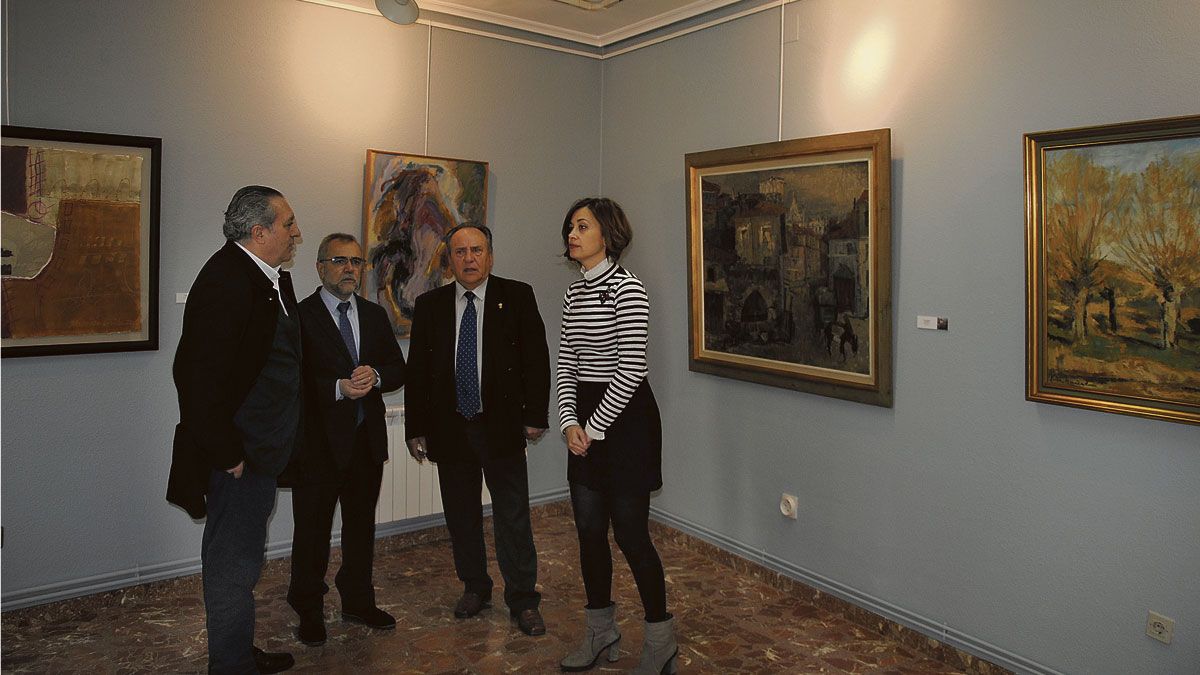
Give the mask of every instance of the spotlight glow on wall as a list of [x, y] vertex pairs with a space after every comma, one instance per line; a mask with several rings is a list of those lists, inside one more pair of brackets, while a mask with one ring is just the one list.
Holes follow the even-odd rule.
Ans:
[[864, 97], [877, 93], [886, 80], [894, 60], [895, 37], [889, 24], [878, 22], [863, 33], [848, 52], [843, 74], [848, 93]]

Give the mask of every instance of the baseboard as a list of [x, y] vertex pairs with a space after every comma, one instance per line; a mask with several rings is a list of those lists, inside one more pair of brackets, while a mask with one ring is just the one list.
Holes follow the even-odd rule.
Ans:
[[[11, 610], [110, 591], [199, 573], [201, 569], [200, 557], [185, 559], [114, 571], [102, 574], [5, 592], [0, 599], [3, 611]], [[439, 527], [445, 524], [445, 517], [440, 513], [377, 525], [375, 538], [380, 539]], [[568, 498], [569, 492], [565, 487], [530, 495], [530, 507], [561, 501]], [[289, 539], [267, 543], [266, 559], [275, 559], [290, 556], [293, 541]], [[331, 540], [331, 546], [340, 546], [340, 534], [335, 533]], [[484, 506], [484, 517], [491, 515], [491, 504]]]
[[703, 526], [651, 505], [651, 517], [662, 524], [735, 555], [751, 563], [874, 614], [880, 619], [894, 623], [951, 647], [1017, 673], [1029, 673], [1039, 675], [1062, 675], [1061, 672], [936, 621], [863, 592]]

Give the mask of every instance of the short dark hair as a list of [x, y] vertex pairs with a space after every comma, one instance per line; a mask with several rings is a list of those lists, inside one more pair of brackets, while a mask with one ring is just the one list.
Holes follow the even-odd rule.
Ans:
[[275, 210], [270, 200], [284, 197], [278, 190], [266, 186], [253, 185], [240, 188], [233, 196], [224, 214], [223, 233], [228, 241], [242, 241], [248, 238], [254, 225], [262, 225], [269, 229], [273, 226], [276, 216]]
[[346, 233], [341, 233], [335, 232], [324, 237], [321, 242], [318, 249], [317, 256], [318, 261], [325, 259], [327, 254], [330, 243], [335, 241], [351, 243], [357, 243], [357, 239], [353, 235]]
[[492, 232], [487, 226], [468, 222], [456, 226], [451, 229], [444, 235], [443, 240], [444, 248], [449, 251], [451, 238], [457, 233], [462, 230], [470, 228], [476, 229], [483, 233], [487, 241], [489, 253], [493, 251], [493, 239]]
[[601, 229], [601, 234], [604, 240], [607, 256], [616, 261], [631, 242], [633, 237], [632, 229], [621, 206], [612, 199], [600, 197], [586, 197], [578, 200], [569, 208], [564, 219], [561, 232], [564, 248], [563, 257], [571, 260], [568, 238], [572, 228], [572, 218], [579, 209], [588, 208], [595, 217]]

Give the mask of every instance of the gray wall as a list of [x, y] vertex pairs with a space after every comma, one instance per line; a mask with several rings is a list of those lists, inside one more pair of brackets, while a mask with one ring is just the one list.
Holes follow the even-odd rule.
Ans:
[[[612, 59], [604, 63], [433, 29], [395, 27], [380, 19], [288, 0], [110, 3], [10, 1], [7, 123], [158, 136], [164, 138], [160, 352], [5, 360], [3, 403], [4, 593], [177, 564], [198, 556], [200, 528], [162, 500], [176, 406], [168, 373], [183, 311], [173, 300], [219, 243], [219, 215], [233, 189], [249, 181], [274, 184], [288, 194], [306, 234], [295, 276], [302, 292], [317, 284], [310, 262], [323, 233], [360, 227], [364, 148], [423, 151], [427, 54], [431, 52], [429, 153], [491, 161], [490, 217], [497, 229], [497, 272], [533, 281], [555, 345], [560, 292], [572, 275], [556, 258], [555, 233], [567, 202], [599, 186], [626, 205], [638, 233], [626, 263], [646, 281], [653, 302], [651, 376], [665, 415], [665, 488], [653, 503], [661, 516], [763, 561], [959, 642], [1037, 668], [1083, 673], [1192, 673], [1200, 669], [1200, 440], [1196, 428], [1023, 401], [1023, 209], [1020, 141], [1022, 132], [1198, 112], [1200, 5], [1184, 1], [1155, 3], [802, 0], [786, 7], [782, 137], [800, 137], [886, 126], [893, 129], [896, 405], [889, 410], [688, 372], [683, 153], [778, 139], [780, 13], [766, 12]], [[880, 85], [846, 76], [846, 63], [869, 28], [892, 45]], [[538, 493], [563, 487], [563, 446], [552, 438], [531, 450], [531, 488]], [[1176, 642], [1166, 647], [1142, 635], [1147, 608], [1176, 619]], [[272, 542], [290, 539], [290, 505], [285, 492], [272, 525]], [[800, 521], [784, 521], [776, 510], [783, 490], [800, 495]], [[917, 313], [950, 317], [948, 333], [915, 330]]]
[[[490, 161], [489, 221], [496, 231], [496, 272], [532, 282], [551, 334], [557, 336], [561, 290], [574, 277], [558, 258], [557, 233], [564, 208], [579, 195], [596, 191], [599, 181], [600, 122], [595, 97], [602, 67], [597, 61], [420, 26], [400, 27], [375, 17], [289, 0], [54, 2], [18, 0], [8, 3], [10, 124], [154, 136], [163, 138], [159, 352], [13, 359], [3, 362], [3, 589], [5, 596], [47, 585], [77, 586], [169, 572], [198, 559], [201, 527], [164, 501], [172, 428], [179, 417], [170, 372], [183, 314], [174, 293], [187, 291], [202, 263], [221, 245], [221, 215], [234, 189], [250, 182], [276, 186], [288, 195], [305, 238], [292, 271], [298, 293], [307, 294], [319, 283], [313, 267], [318, 241], [330, 231], [361, 232], [363, 162], [367, 148], [423, 153], [428, 65], [428, 154]], [[564, 489], [565, 459], [561, 444], [552, 438], [530, 448], [532, 493]], [[282, 492], [269, 538], [277, 548], [291, 540], [290, 492]]]
[[[646, 282], [652, 302], [651, 375], [667, 424], [663, 492], [653, 503], [665, 518], [891, 614], [994, 654], [1012, 653], [1010, 664], [1080, 673], [1200, 673], [1200, 432], [1198, 428], [1024, 401], [1023, 132], [1198, 113], [1200, 5], [1190, 1], [1143, 3], [1031, 0], [1020, 2], [805, 0], [787, 6], [783, 52], [783, 139], [890, 126], [893, 139], [895, 407], [890, 410], [689, 372], [683, 155], [688, 152], [778, 140], [781, 15], [777, 9], [612, 59], [605, 64], [603, 187], [628, 209], [637, 234], [626, 264]], [[1143, 635], [1148, 608], [1176, 619], [1175, 642], [1167, 647]], [[887, 69], [878, 81], [849, 75], [848, 61], [870, 58], [870, 44], [881, 49]], [[776, 505], [785, 490], [800, 496], [799, 521], [782, 519]], [[917, 331], [916, 314], [948, 316], [949, 332]]]

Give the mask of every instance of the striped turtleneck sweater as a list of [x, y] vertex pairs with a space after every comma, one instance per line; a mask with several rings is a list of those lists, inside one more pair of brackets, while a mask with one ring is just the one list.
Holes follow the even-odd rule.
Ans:
[[[584, 273], [583, 278], [570, 284], [565, 294], [557, 366], [557, 391], [562, 432], [572, 425], [582, 425], [590, 439], [603, 440], [606, 431], [624, 409], [648, 372], [646, 350], [648, 337], [649, 303], [644, 285], [638, 278], [611, 260], [606, 260]], [[588, 420], [580, 421], [577, 414], [577, 385], [579, 381], [609, 383], [600, 403]]]

